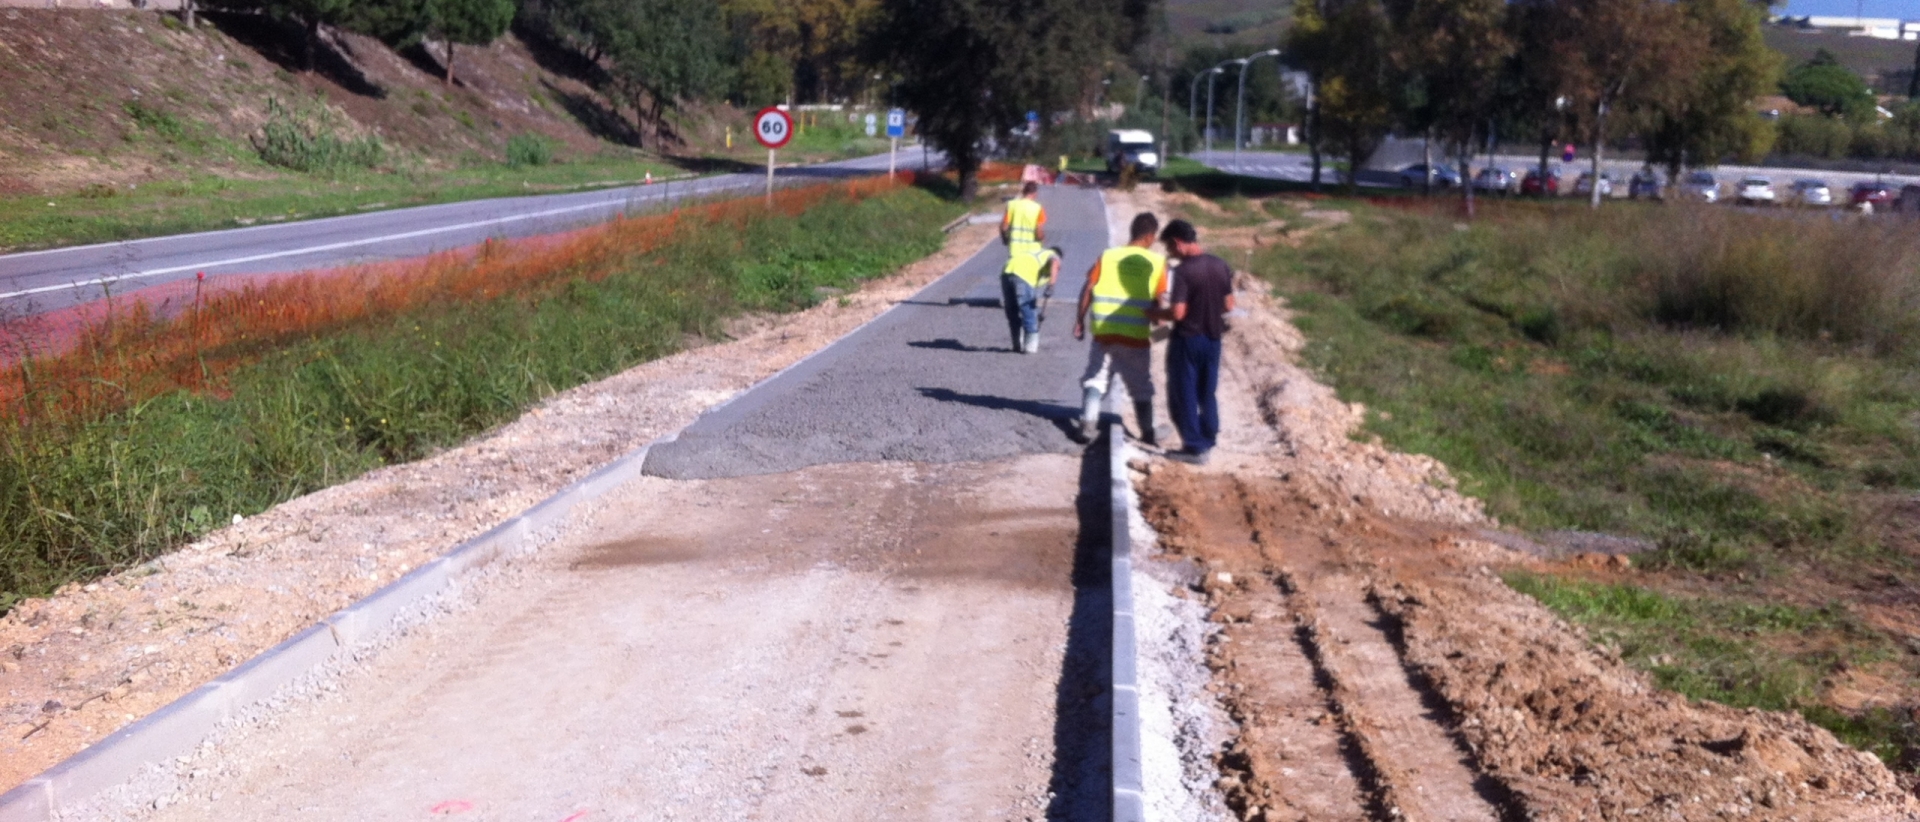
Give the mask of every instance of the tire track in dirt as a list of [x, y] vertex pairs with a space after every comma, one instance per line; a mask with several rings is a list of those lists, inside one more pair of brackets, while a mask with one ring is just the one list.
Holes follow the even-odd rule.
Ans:
[[1177, 470], [1155, 471], [1143, 496], [1149, 519], [1158, 523], [1168, 549], [1201, 559], [1209, 567], [1203, 585], [1217, 621], [1227, 624], [1209, 660], [1226, 681], [1228, 709], [1242, 725], [1242, 735], [1220, 759], [1230, 807], [1247, 820], [1494, 820], [1502, 817], [1503, 792], [1480, 771], [1451, 727], [1451, 716], [1403, 663], [1389, 626], [1368, 600], [1369, 585], [1330, 530], [1312, 535], [1281, 520], [1290, 513], [1271, 506], [1272, 489], [1254, 489], [1236, 477], [1199, 475]]

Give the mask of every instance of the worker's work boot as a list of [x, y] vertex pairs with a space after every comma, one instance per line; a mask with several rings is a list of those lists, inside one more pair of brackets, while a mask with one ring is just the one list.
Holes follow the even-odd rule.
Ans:
[[1135, 401], [1134, 405], [1139, 441], [1148, 445], [1156, 446], [1171, 432], [1158, 429], [1154, 422], [1153, 403], [1149, 401]]
[[1023, 353], [1030, 354], [1034, 354], [1038, 353], [1039, 347], [1039, 335], [1037, 331], [1023, 334], [1022, 349]]
[[1083, 399], [1082, 412], [1080, 420], [1080, 431], [1084, 439], [1090, 442], [1097, 436], [1101, 402], [1103, 398], [1103, 392], [1095, 388], [1086, 388], [1083, 392]]

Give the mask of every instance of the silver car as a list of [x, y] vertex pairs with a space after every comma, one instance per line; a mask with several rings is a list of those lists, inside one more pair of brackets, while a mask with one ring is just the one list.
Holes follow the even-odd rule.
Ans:
[[1713, 174], [1705, 171], [1695, 171], [1688, 174], [1678, 187], [1681, 196], [1707, 203], [1717, 203], [1720, 198], [1719, 185]]
[[1794, 181], [1790, 189], [1790, 202], [1807, 207], [1831, 207], [1834, 201], [1831, 189], [1827, 181], [1816, 179], [1801, 179]]
[[1477, 173], [1473, 180], [1473, 187], [1476, 192], [1505, 194], [1518, 193], [1522, 177], [1518, 172], [1502, 167], [1493, 166], [1484, 168]]

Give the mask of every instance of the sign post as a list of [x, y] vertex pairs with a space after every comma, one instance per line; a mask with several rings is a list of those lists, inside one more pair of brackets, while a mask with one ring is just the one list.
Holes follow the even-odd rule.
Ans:
[[757, 113], [755, 119], [755, 138], [769, 150], [768, 159], [766, 196], [768, 204], [772, 204], [773, 189], [777, 150], [787, 144], [791, 139], [794, 132], [794, 125], [790, 115], [776, 107], [767, 107]]
[[896, 158], [899, 140], [904, 135], [905, 119], [905, 110], [895, 108], [887, 113], [886, 133], [890, 140], [889, 167], [889, 181], [895, 177]]

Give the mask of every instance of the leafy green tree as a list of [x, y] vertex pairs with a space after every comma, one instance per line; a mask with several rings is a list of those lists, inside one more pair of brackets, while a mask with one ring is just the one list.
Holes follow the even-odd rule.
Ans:
[[610, 63], [609, 74], [614, 88], [631, 105], [644, 132], [650, 132], [649, 143], [658, 144], [665, 135], [665, 111], [684, 100], [701, 97], [727, 87], [732, 71], [725, 58], [728, 43], [719, 8], [708, 0], [604, 0], [593, 5], [600, 11], [587, 21], [594, 42], [601, 44]]
[[1830, 52], [1822, 48], [1807, 62], [1790, 70], [1780, 85], [1782, 92], [1795, 103], [1815, 108], [1831, 116], [1844, 116], [1857, 119], [1872, 114], [1875, 103], [1872, 91], [1864, 80], [1841, 64]]
[[316, 68], [316, 54], [320, 44], [320, 29], [324, 26], [339, 26], [354, 18], [360, 0], [213, 0], [202, 7], [239, 11], [257, 11], [278, 20], [293, 22], [303, 30], [301, 65], [303, 70], [310, 72]]
[[[777, 64], [786, 66], [788, 73], [781, 83], [781, 99], [790, 89], [799, 102], [858, 97], [871, 83], [871, 67], [862, 59], [860, 36], [875, 19], [880, 0], [719, 0], [729, 27], [740, 36], [740, 52], [757, 61], [749, 70], [760, 73]], [[777, 63], [761, 56], [777, 57]]]
[[1749, 107], [1749, 101], [1771, 88], [1779, 74], [1780, 55], [1765, 44], [1762, 33], [1765, 9], [1744, 0], [1677, 0], [1695, 31], [1705, 35], [1696, 41], [1701, 53], [1689, 82], [1651, 111], [1643, 135], [1650, 163], [1665, 163], [1671, 180], [1689, 161], [1708, 165], [1730, 155], [1747, 162], [1756, 161], [1771, 149], [1776, 130]]
[[1391, 73], [1391, 29], [1384, 7], [1375, 0], [1316, 0], [1296, 5], [1287, 47], [1290, 59], [1308, 73], [1316, 89], [1316, 104], [1310, 113], [1309, 136], [1316, 154], [1315, 179], [1318, 183], [1317, 151], [1328, 141], [1349, 162], [1348, 189], [1354, 186], [1353, 172], [1369, 157], [1394, 124], [1398, 92]]
[[1050, 113], [1089, 108], [1110, 61], [1131, 51], [1148, 31], [1147, 22], [1156, 5], [1150, 0], [881, 0], [877, 16], [865, 39], [865, 57], [895, 73], [892, 98], [918, 115], [920, 135], [945, 153], [960, 176], [961, 196], [972, 199], [987, 145], [1020, 122], [1028, 110]]
[[455, 44], [482, 46], [488, 45], [505, 33], [514, 18], [515, 0], [428, 0], [428, 36], [443, 41], [445, 52], [445, 82], [450, 85], [455, 81]]
[[[1435, 132], [1458, 153], [1462, 180], [1468, 180], [1468, 155], [1477, 135], [1483, 134], [1500, 89], [1501, 74], [1516, 47], [1508, 29], [1508, 10], [1504, 0], [1400, 0], [1394, 61], [1406, 89], [1419, 91], [1400, 98], [1414, 110], [1408, 119]], [[1472, 185], [1465, 185], [1462, 193], [1471, 209]], [[1429, 150], [1428, 167], [1433, 167]]]
[[[1546, 34], [1550, 40], [1549, 57], [1556, 65], [1553, 73], [1568, 103], [1566, 111], [1591, 148], [1591, 174], [1598, 178], [1607, 142], [1621, 123], [1631, 123], [1646, 111], [1667, 104], [1693, 81], [1699, 60], [1699, 42], [1703, 39], [1680, 9], [1668, 0], [1559, 0]], [[1590, 207], [1600, 207], [1600, 187], [1594, 186], [1590, 195]]]

